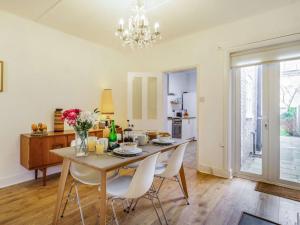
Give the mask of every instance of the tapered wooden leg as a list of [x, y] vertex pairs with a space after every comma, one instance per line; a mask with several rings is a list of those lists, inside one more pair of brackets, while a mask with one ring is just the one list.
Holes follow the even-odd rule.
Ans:
[[183, 189], [187, 198], [189, 197], [188, 192], [186, 181], [186, 179], [184, 170], [183, 163], [182, 165], [179, 173], [181, 182], [182, 184]]
[[100, 225], [106, 225], [106, 221], [107, 205], [107, 201], [106, 184], [106, 175], [107, 177], [106, 171], [102, 171], [101, 174], [101, 183], [100, 200]]
[[35, 169], [35, 180], [39, 179], [38, 178], [38, 169]]
[[43, 186], [46, 186], [47, 172], [47, 168], [43, 168], [42, 170], [43, 174]]
[[64, 192], [65, 188], [66, 181], [68, 176], [70, 164], [72, 162], [68, 159], [64, 158], [62, 168], [61, 174], [59, 182], [57, 197], [57, 199], [54, 213], [53, 222], [52, 224], [55, 225], [57, 224], [59, 216], [61, 206]]

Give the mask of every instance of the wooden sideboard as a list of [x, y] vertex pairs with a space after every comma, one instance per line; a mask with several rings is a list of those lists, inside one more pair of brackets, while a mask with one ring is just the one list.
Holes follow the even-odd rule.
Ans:
[[[39, 178], [38, 177], [38, 170], [42, 171], [43, 175], [43, 185], [45, 186], [46, 184], [47, 168], [53, 166], [58, 165], [62, 163], [62, 158], [51, 153], [50, 154], [50, 150], [55, 149], [62, 148], [70, 146], [71, 141], [75, 139], [75, 133], [72, 131], [66, 131], [62, 132], [49, 132], [47, 136], [32, 136], [29, 134], [21, 134], [20, 141], [20, 164], [29, 170], [35, 170], [35, 179]], [[89, 133], [90, 136], [95, 136], [99, 138], [103, 137], [103, 129], [97, 130], [91, 130]], [[122, 129], [117, 127], [117, 132], [122, 134]]]

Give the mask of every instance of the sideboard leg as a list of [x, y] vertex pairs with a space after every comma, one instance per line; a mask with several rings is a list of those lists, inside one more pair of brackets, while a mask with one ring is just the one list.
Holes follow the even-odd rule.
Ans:
[[47, 170], [47, 168], [44, 168], [42, 169], [43, 173], [43, 186], [46, 186]]
[[35, 180], [39, 179], [38, 178], [38, 169], [35, 169]]

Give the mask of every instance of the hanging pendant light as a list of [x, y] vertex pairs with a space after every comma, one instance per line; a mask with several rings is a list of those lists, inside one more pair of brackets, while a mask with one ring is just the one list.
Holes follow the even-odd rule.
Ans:
[[161, 34], [159, 30], [159, 23], [157, 22], [151, 27], [148, 19], [145, 14], [145, 6], [144, 2], [137, 1], [133, 11], [134, 13], [128, 20], [127, 27], [125, 27], [125, 23], [123, 19], [120, 19], [117, 30], [115, 34], [122, 40], [124, 46], [129, 46], [132, 48], [142, 48], [150, 46], [158, 40], [161, 39]]

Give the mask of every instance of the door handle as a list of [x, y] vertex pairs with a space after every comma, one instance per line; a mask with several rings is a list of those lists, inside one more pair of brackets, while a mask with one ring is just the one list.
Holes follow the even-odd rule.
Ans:
[[269, 127], [269, 121], [264, 121], [264, 125], [265, 129], [268, 129]]

